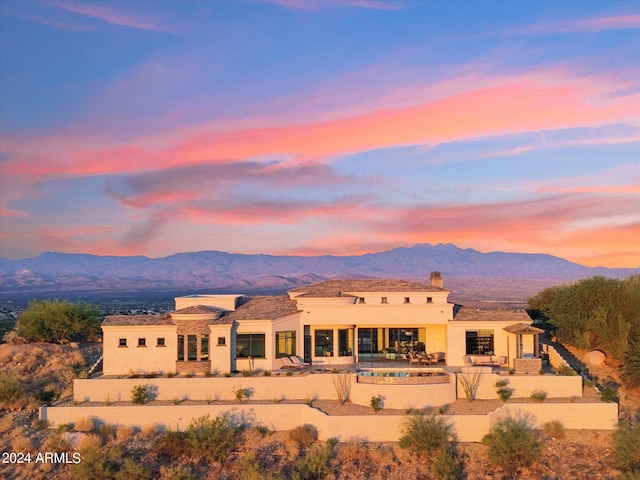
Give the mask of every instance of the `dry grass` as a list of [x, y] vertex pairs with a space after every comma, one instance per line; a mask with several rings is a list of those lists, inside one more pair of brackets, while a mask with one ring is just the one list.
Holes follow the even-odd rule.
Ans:
[[145, 440], [149, 440], [154, 438], [158, 435], [158, 431], [155, 425], [154, 424], [150, 424], [142, 427], [141, 432], [141, 438]]
[[95, 433], [89, 433], [79, 439], [77, 446], [78, 450], [82, 451], [93, 448], [100, 448], [102, 445], [102, 440], [101, 436]]
[[88, 417], [84, 417], [77, 420], [74, 424], [74, 430], [75, 430], [79, 432], [92, 432], [94, 429], [94, 422], [92, 418]]
[[31, 452], [34, 450], [34, 446], [32, 440], [24, 436], [20, 436], [13, 439], [11, 443], [11, 447], [13, 452]]
[[13, 427], [13, 421], [14, 417], [12, 415], [6, 414], [4, 416], [0, 417], [0, 433], [6, 433], [10, 431]]
[[116, 434], [116, 438], [121, 441], [126, 440], [132, 438], [135, 434], [135, 429], [132, 427], [128, 425], [120, 425], [117, 427]]

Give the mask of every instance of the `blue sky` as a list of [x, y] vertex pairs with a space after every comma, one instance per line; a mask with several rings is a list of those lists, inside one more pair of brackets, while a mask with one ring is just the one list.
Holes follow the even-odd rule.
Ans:
[[640, 52], [640, 5], [636, 2], [453, 2], [362, 0], [328, 1], [298, 0], [214, 2], [164, 1], [94, 2], [6, 0], [0, 4], [0, 255], [19, 259], [48, 251], [159, 256], [188, 251], [219, 250], [245, 253], [356, 254], [421, 243], [451, 243], [484, 251], [545, 252], [591, 266], [640, 266]]

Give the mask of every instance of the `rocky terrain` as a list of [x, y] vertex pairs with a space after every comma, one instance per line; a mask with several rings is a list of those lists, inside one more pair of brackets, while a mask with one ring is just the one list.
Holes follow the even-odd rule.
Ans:
[[[159, 478], [246, 479], [291, 478], [298, 465], [309, 453], [329, 448], [327, 479], [432, 479], [428, 466], [431, 460], [400, 448], [397, 443], [371, 443], [355, 438], [327, 448], [324, 442], [315, 441], [308, 445], [302, 445], [292, 439], [288, 432], [272, 432], [259, 428], [249, 428], [242, 432], [231, 453], [222, 463], [184, 457], [168, 460], [157, 447], [161, 432], [150, 426], [140, 430], [98, 424], [79, 418], [75, 425], [50, 430], [37, 419], [37, 403], [32, 396], [29, 400], [5, 407], [0, 414], [0, 448], [2, 452], [31, 452], [33, 461], [38, 452], [60, 452], [79, 453], [83, 462], [105, 463], [104, 476], [92, 472], [93, 478]], [[620, 473], [615, 469], [612, 454], [611, 432], [562, 430], [558, 432], [539, 433], [543, 448], [542, 456], [535, 466], [520, 473], [518, 479], [616, 479]], [[69, 380], [87, 368], [99, 352], [100, 345], [90, 344], [81, 346], [42, 344], [17, 345], [1, 344], [0, 349], [0, 373], [14, 373], [23, 383], [26, 393], [49, 388], [62, 389], [62, 400], [70, 401]], [[85, 478], [87, 470], [72, 463], [73, 457], [69, 457], [70, 463], [50, 463], [0, 464], [0, 479], [58, 479]], [[458, 443], [455, 448], [462, 465], [462, 479], [501, 479], [510, 477], [489, 461], [486, 446], [478, 443]], [[368, 407], [317, 400], [311, 405], [333, 415], [355, 414], [381, 415], [386, 411], [376, 413]], [[460, 400], [449, 406], [449, 414], [486, 413], [497, 406], [500, 402]], [[640, 403], [637, 392], [620, 389], [621, 400], [624, 414], [636, 414]], [[604, 365], [596, 374], [617, 379], [617, 367]], [[136, 468], [145, 465], [149, 470]], [[109, 465], [114, 469], [108, 474]]]

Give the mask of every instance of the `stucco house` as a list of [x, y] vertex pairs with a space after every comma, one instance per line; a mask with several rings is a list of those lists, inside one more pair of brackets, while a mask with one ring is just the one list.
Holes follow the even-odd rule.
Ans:
[[522, 371], [539, 371], [538, 335], [542, 332], [531, 325], [531, 320], [524, 310], [479, 310], [448, 303], [449, 291], [443, 288], [442, 274], [433, 271], [428, 285], [404, 280], [382, 279], [331, 280], [291, 290], [288, 295], [247, 297], [243, 295], [189, 295], [175, 299], [175, 311], [161, 315], [116, 315], [107, 317], [102, 325], [104, 346], [103, 371], [104, 375], [119, 375], [134, 372], [221, 373], [240, 370], [272, 370], [282, 368], [285, 357], [296, 356], [313, 365], [337, 366], [376, 361], [408, 362], [419, 356], [454, 367], [475, 364], [507, 366]]

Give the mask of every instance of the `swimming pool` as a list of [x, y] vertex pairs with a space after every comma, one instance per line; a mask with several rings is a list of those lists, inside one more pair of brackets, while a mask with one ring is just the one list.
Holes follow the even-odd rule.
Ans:
[[377, 369], [372, 368], [368, 369], [360, 369], [357, 373], [357, 383], [382, 384], [437, 384], [450, 382], [450, 375], [440, 368], [428, 369]]

